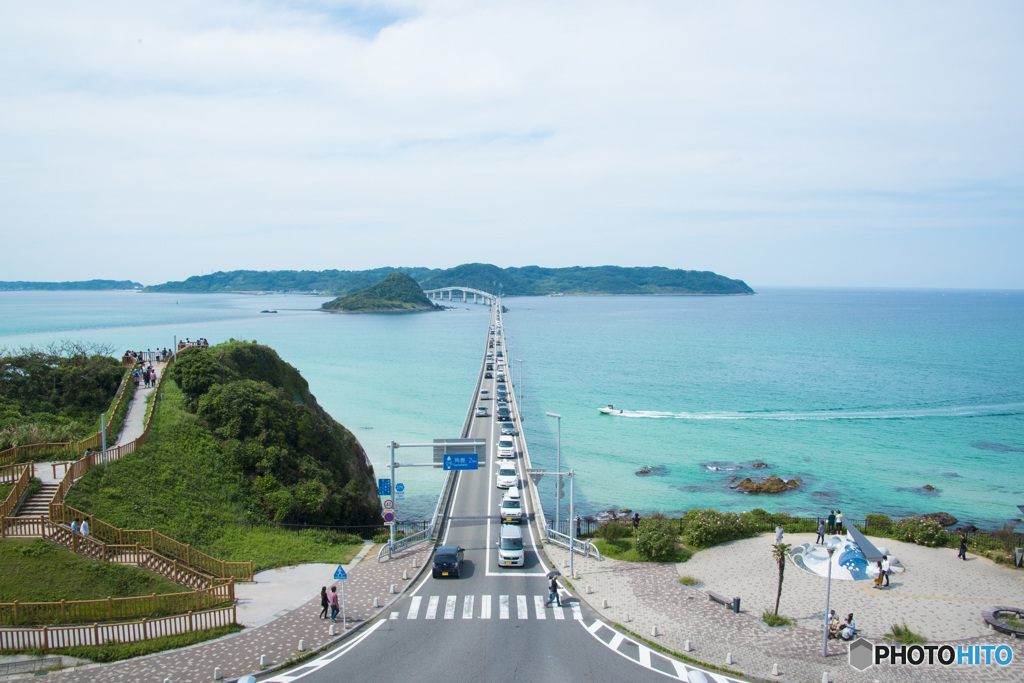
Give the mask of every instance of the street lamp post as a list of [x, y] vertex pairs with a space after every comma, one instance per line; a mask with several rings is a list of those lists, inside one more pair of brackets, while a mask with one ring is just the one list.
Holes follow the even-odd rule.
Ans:
[[515, 359], [515, 362], [519, 363], [518, 383], [519, 389], [519, 400], [518, 407], [520, 416], [520, 420], [522, 420], [522, 416], [523, 406], [522, 402], [523, 398], [522, 382], [523, 382], [523, 359]]
[[570, 538], [570, 576], [574, 581], [576, 577], [574, 570], [575, 540], [575, 519], [574, 496], [574, 485], [575, 471], [571, 469], [569, 473], [570, 479], [570, 505], [569, 516]]
[[827, 657], [827, 651], [829, 627], [830, 589], [831, 585], [832, 559], [836, 549], [835, 545], [831, 544], [827, 548], [829, 560], [827, 585], [826, 600], [826, 606], [824, 620], [823, 649], [822, 651], [823, 657]]
[[557, 476], [556, 485], [556, 509], [555, 530], [560, 532], [560, 503], [561, 481], [560, 452], [560, 425], [561, 415], [547, 411], [546, 415], [557, 419], [557, 434], [556, 467]]

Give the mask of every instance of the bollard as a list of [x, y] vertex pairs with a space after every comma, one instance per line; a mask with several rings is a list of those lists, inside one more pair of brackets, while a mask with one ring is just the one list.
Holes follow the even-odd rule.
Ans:
[[357, 622], [360, 620], [358, 611], [354, 612], [354, 616], [352, 620], [352, 621]]
[[690, 640], [685, 640], [684, 645], [684, 652], [689, 652], [693, 650], [692, 645]]
[[404, 570], [403, 573], [402, 578], [403, 580], [407, 580], [409, 579], [408, 570]]
[[586, 587], [586, 592], [587, 594], [591, 594], [594, 592], [591, 585], [589, 583]]
[[379, 597], [375, 597], [373, 601], [373, 607], [375, 608], [379, 608], [380, 606], [380, 601]]
[[396, 584], [391, 584], [390, 591], [391, 594], [395, 594], [398, 592]]
[[413, 563], [413, 568], [419, 568], [419, 563], [418, 558], [414, 558]]
[[303, 653], [306, 649], [304, 639], [300, 639], [298, 646], [298, 650]]
[[829, 683], [828, 671], [827, 673], [827, 671], [823, 673], [821, 683]]
[[602, 608], [604, 609], [608, 609], [609, 607], [608, 601], [607, 599], [603, 599], [602, 602]]
[[772, 675], [775, 676], [779, 676], [780, 674], [779, 667], [778, 663], [773, 663], [772, 671]]
[[733, 660], [732, 653], [727, 653], [726, 657], [725, 662], [728, 666], [733, 664]]
[[265, 654], [260, 656], [260, 660], [259, 665], [261, 669], [266, 668], [267, 666], [267, 657]]
[[222, 678], [221, 670], [219, 667], [215, 667], [214, 672], [214, 680], [218, 681], [223, 679]]
[[653, 626], [652, 631], [652, 633], [651, 631], [653, 637], [658, 637], [659, 635], [659, 631], [657, 626]]
[[331, 624], [329, 631], [329, 635], [334, 636], [338, 635], [337, 634], [335, 625]]

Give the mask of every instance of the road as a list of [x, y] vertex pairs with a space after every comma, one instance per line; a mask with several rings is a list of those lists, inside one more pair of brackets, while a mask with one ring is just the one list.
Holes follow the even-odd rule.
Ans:
[[[589, 608], [563, 592], [562, 607], [546, 607], [548, 567], [539, 551], [537, 533], [525, 518], [523, 524], [525, 567], [518, 568], [498, 567], [497, 546], [501, 524], [497, 513], [504, 491], [495, 486], [497, 467], [496, 447], [500, 424], [495, 418], [496, 399], [477, 401], [487, 406], [488, 418], [473, 418], [469, 437], [487, 439], [486, 468], [459, 472], [448, 524], [442, 536], [443, 544], [457, 544], [466, 550], [461, 577], [433, 579], [429, 567], [414, 587], [392, 607], [388, 618], [381, 618], [345, 645], [289, 672], [272, 677], [269, 681], [316, 683], [353, 677], [391, 681], [403, 680], [604, 681], [663, 681], [667, 678], [655, 669], [667, 670], [674, 679], [680, 670], [669, 660], [625, 640], [601, 622]], [[481, 387], [494, 396], [496, 379], [482, 379]], [[523, 465], [517, 436], [516, 466], [522, 481]], [[500, 333], [495, 335], [495, 353], [503, 348]], [[530, 498], [523, 494], [524, 506]]]

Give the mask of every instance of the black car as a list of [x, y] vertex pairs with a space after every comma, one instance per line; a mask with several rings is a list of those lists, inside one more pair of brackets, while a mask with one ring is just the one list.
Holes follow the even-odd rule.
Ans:
[[432, 577], [437, 578], [447, 576], [459, 577], [461, 573], [461, 568], [464, 556], [464, 549], [458, 546], [452, 545], [438, 547], [434, 556], [432, 571]]
[[485, 369], [489, 371], [493, 371], [493, 363], [487, 363]]
[[486, 380], [487, 379], [492, 379], [493, 377], [493, 372], [489, 371], [486, 371], [484, 376]]

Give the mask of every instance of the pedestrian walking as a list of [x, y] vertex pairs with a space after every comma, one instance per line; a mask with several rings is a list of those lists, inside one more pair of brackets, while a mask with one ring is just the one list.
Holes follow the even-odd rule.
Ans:
[[962, 533], [960, 540], [960, 543], [958, 557], [966, 562], [967, 542], [967, 538], [966, 533]]
[[817, 530], [817, 535], [816, 544], [824, 544], [824, 538], [826, 530], [826, 526], [823, 521], [819, 523]]
[[70, 526], [71, 531], [74, 535], [75, 534], [79, 533], [79, 526], [77, 520], [73, 520]]
[[327, 593], [327, 589], [324, 585], [321, 590], [321, 603], [322, 609], [320, 614], [320, 618], [327, 619], [328, 609], [330, 605]]
[[775, 545], [781, 544], [784, 532], [782, 525], [777, 525], [775, 532]]
[[80, 528], [82, 535], [88, 537], [90, 534], [89, 524], [87, 519], [83, 519], [81, 523]]
[[330, 607], [330, 618], [332, 622], [336, 622], [336, 618], [340, 610], [336, 586], [331, 586], [330, 593], [328, 600]]
[[549, 589], [549, 597], [544, 607], [550, 607], [552, 601], [554, 601], [558, 607], [561, 607], [559, 592], [559, 586], [556, 575], [550, 578]]
[[829, 534], [835, 534], [835, 524], [836, 520], [835, 511], [831, 510], [827, 518], [827, 528]]
[[889, 577], [891, 569], [891, 565], [887, 555], [883, 555], [882, 564], [882, 570], [884, 577], [884, 587], [889, 587]]

